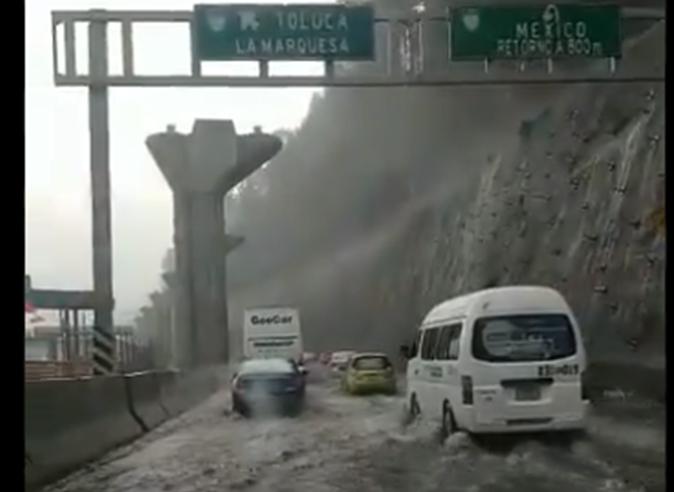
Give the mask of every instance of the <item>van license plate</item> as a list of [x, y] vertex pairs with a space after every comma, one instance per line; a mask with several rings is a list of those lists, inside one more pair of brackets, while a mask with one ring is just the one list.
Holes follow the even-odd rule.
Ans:
[[541, 399], [541, 391], [540, 387], [536, 386], [521, 386], [515, 388], [515, 399], [519, 401], [533, 401]]

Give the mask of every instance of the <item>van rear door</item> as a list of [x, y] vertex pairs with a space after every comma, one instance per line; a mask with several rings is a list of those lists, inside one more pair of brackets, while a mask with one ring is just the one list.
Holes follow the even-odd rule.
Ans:
[[476, 419], [479, 424], [504, 420], [523, 423], [533, 423], [538, 418], [542, 424], [544, 419], [576, 415], [582, 411], [580, 380], [584, 362], [578, 338], [571, 322], [565, 314], [537, 314], [498, 316], [478, 319], [475, 323], [471, 347], [472, 351]]

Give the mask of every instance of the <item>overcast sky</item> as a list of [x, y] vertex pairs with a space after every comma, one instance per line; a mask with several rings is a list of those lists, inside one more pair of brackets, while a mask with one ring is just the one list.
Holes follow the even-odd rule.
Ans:
[[[254, 125], [261, 125], [265, 131], [297, 127], [305, 116], [314, 89], [228, 89], [118, 88], [110, 91], [111, 175], [114, 290], [116, 302], [116, 322], [129, 322], [152, 290], [158, 288], [161, 259], [172, 241], [172, 206], [168, 188], [144, 145], [146, 135], [163, 130], [169, 122], [176, 124], [178, 131], [189, 132], [195, 118], [233, 119], [239, 134], [251, 131]], [[32, 276], [34, 286], [44, 288], [86, 289], [92, 288], [90, 190], [87, 103], [86, 88], [55, 88], [52, 78], [51, 10], [98, 9], [191, 10], [194, 2], [177, 0], [156, 0], [27, 0], [26, 6], [26, 272]], [[187, 31], [173, 26], [161, 25], [138, 30], [134, 56], [139, 73], [178, 72], [189, 66]], [[120, 66], [118, 54], [111, 52], [111, 69]], [[116, 38], [111, 32], [109, 44], [114, 47]], [[84, 60], [86, 53], [83, 47], [77, 50]], [[255, 3], [277, 3], [262, 0]]]

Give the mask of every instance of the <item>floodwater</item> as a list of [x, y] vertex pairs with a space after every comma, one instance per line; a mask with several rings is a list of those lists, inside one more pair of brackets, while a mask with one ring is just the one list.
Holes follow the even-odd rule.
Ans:
[[230, 491], [267, 492], [409, 491], [518, 492], [621, 491], [630, 492], [665, 491], [664, 433], [664, 408], [626, 398], [599, 402], [586, 436], [553, 437], [548, 435], [477, 439], [460, 432], [441, 443], [435, 425], [421, 421], [407, 424], [404, 417], [402, 396], [347, 396], [340, 391], [337, 379], [320, 366], [313, 366], [307, 392], [307, 404], [302, 416], [246, 419], [230, 412], [231, 403], [228, 391], [224, 390], [184, 415], [166, 423], [132, 444], [114, 451], [101, 460], [46, 488], [43, 492], [215, 492]]

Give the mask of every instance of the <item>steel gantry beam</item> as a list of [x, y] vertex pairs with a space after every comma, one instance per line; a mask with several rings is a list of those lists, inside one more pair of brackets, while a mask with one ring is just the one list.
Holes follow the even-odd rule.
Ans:
[[[609, 60], [604, 63], [591, 60], [557, 72], [550, 70], [550, 63], [529, 63], [524, 71], [522, 63], [508, 62], [491, 63], [487, 71], [481, 62], [451, 62], [447, 55], [444, 69], [429, 68], [425, 60], [440, 52], [445, 55], [448, 46], [429, 46], [425, 33], [447, 29], [451, 15], [418, 15], [407, 18], [374, 18], [375, 29], [385, 41], [377, 45], [376, 62], [357, 62], [361, 65], [380, 69], [369, 75], [360, 74], [349, 68], [354, 62], [324, 62], [325, 74], [316, 76], [273, 76], [269, 74], [267, 61], [258, 61], [258, 73], [252, 76], [206, 75], [202, 73], [202, 62], [196, 56], [193, 11], [120, 11], [91, 10], [87, 11], [57, 11], [52, 13], [52, 29], [54, 58], [53, 71], [56, 86], [158, 87], [341, 87], [434, 86], [591, 83], [661, 82], [665, 79], [664, 58], [651, 60], [651, 68], [644, 68], [643, 60], [624, 59], [614, 64]], [[141, 75], [135, 72], [133, 26], [142, 23], [184, 24], [189, 28], [189, 37], [184, 40], [190, 44], [190, 71], [182, 74]], [[99, 73], [77, 73], [74, 23], [87, 23], [99, 25], [121, 24], [121, 46], [116, 47], [121, 55], [123, 69], [121, 74]], [[665, 23], [664, 12], [656, 9], [622, 9], [623, 22]], [[407, 56], [412, 58], [408, 66], [401, 60], [400, 45], [415, 31]], [[96, 57], [106, 59], [99, 64], [107, 66], [107, 52], [97, 52]], [[58, 68], [62, 60], [64, 71]], [[93, 49], [90, 39], [89, 49]]]

